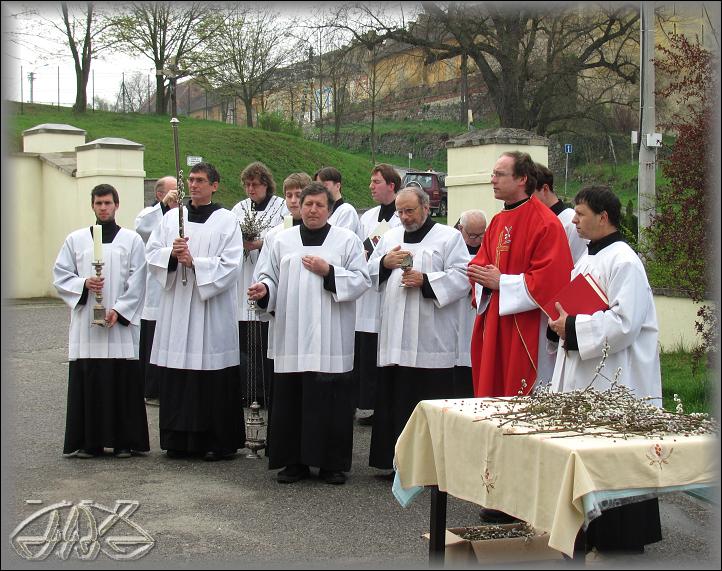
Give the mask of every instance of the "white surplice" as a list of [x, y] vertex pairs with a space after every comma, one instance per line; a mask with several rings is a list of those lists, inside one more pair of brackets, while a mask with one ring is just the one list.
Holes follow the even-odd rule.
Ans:
[[94, 257], [93, 238], [88, 227], [73, 232], [67, 237], [58, 255], [53, 270], [54, 284], [61, 298], [71, 309], [71, 319], [69, 339], [69, 360], [98, 358], [103, 359], [138, 359], [139, 354], [140, 320], [145, 287], [146, 267], [143, 242], [138, 234], [128, 229], [120, 228], [112, 243], [102, 243], [104, 265], [102, 271], [104, 281], [102, 302], [107, 311], [113, 309], [131, 323], [126, 326], [119, 323], [110, 328], [90, 324], [93, 319], [93, 307], [96, 303], [95, 294], [89, 291], [86, 303], [79, 305], [86, 279], [96, 275], [92, 262]]
[[[378, 344], [378, 366], [396, 365], [421, 368], [450, 368], [455, 366], [458, 334], [457, 307], [456, 302], [467, 294], [470, 286], [466, 273], [468, 250], [459, 231], [437, 222], [419, 243], [404, 243], [404, 227], [400, 226], [387, 231], [381, 239], [369, 261], [369, 272], [373, 286], [382, 292], [381, 307], [381, 321]], [[387, 280], [380, 284], [380, 259], [397, 245], [413, 253], [413, 269], [426, 274], [437, 299], [427, 299], [422, 296], [421, 289], [401, 287], [402, 269], [394, 269]]]
[[[475, 320], [477, 315], [476, 308], [472, 306], [471, 287], [469, 286], [468, 293], [457, 302], [456, 306], [458, 329], [458, 341], [455, 366], [471, 367], [471, 357], [470, 353], [471, 341]], [[474, 256], [469, 253], [467, 257], [467, 264]]]
[[[160, 202], [154, 205], [144, 208], [138, 215], [135, 220], [135, 230], [141, 237], [146, 245], [152, 232], [160, 223], [163, 217], [163, 213]], [[154, 321], [157, 319], [158, 307], [162, 287], [157, 280], [153, 278], [149, 271], [147, 272], [145, 297], [141, 316], [143, 320]], [[175, 213], [177, 217], [177, 211]]]
[[[355, 317], [355, 300], [371, 286], [362, 244], [358, 236], [344, 228], [331, 226], [322, 246], [303, 246], [299, 226], [282, 230], [275, 236], [257, 270], [257, 279], [268, 287], [269, 295], [268, 312], [275, 312], [272, 346], [275, 373], [287, 373], [309, 371], [328, 373], [343, 373], [353, 369]], [[334, 267], [336, 293], [324, 289], [324, 278], [304, 268], [301, 260], [304, 255], [318, 256]]]
[[[618, 368], [622, 368], [618, 381], [633, 390], [637, 397], [662, 397], [658, 343], [658, 326], [652, 292], [643, 266], [637, 255], [626, 243], [619, 241], [605, 247], [595, 255], [585, 254], [575, 266], [571, 276], [590, 273], [608, 296], [610, 309], [576, 317], [576, 332], [579, 350], [566, 351], [561, 342], [558, 351], [551, 389], [558, 392], [567, 392], [586, 388], [595, 376], [595, 370], [602, 359], [602, 353], [605, 340], [609, 345], [609, 352], [602, 373], [611, 379]], [[596, 378], [593, 386], [599, 390], [606, 390], [611, 385], [605, 378]], [[654, 404], [661, 406], [661, 400], [654, 400]]]
[[575, 215], [575, 211], [571, 208], [567, 208], [557, 215], [566, 233], [573, 261], [576, 264], [579, 259], [587, 252], [587, 247], [588, 241], [580, 237], [576, 229], [576, 225], [572, 223], [572, 220]]
[[266, 206], [264, 210], [252, 210], [252, 202], [250, 198], [246, 198], [235, 205], [231, 211], [241, 223], [245, 217], [255, 216], [261, 226], [266, 226], [259, 237], [264, 239], [263, 249], [250, 251], [242, 259], [241, 273], [238, 282], [238, 321], [250, 321], [259, 319], [256, 314], [248, 311], [247, 297], [246, 293], [248, 288], [253, 282], [253, 277], [256, 265], [261, 252], [266, 247], [265, 236], [270, 229], [283, 221], [285, 215], [289, 213], [283, 198], [273, 195]]
[[363, 241], [366, 237], [362, 235], [360, 220], [357, 212], [353, 205], [347, 202], [345, 202], [333, 210], [332, 214], [328, 217], [328, 223], [331, 225], [346, 228], [350, 230], [354, 233]]
[[[381, 294], [376, 288], [370, 288], [356, 301], [356, 331], [372, 333], [378, 333], [380, 329], [380, 304]], [[380, 205], [365, 212], [361, 217], [360, 221], [362, 240], [364, 240], [370, 236], [379, 225], [378, 216], [381, 208]], [[397, 227], [401, 225], [401, 221], [395, 212], [388, 223], [391, 228]]]
[[194, 260], [195, 269], [187, 268], [187, 286], [182, 284], [180, 263], [175, 271], [167, 271], [173, 242], [178, 236], [178, 216], [168, 215], [151, 235], [146, 250], [148, 269], [163, 287], [150, 362], [161, 367], [194, 370], [219, 370], [239, 364], [239, 346], [237, 318], [238, 293], [237, 286], [243, 254], [243, 240], [236, 216], [222, 208], [213, 212], [205, 223], [188, 222], [188, 209], [184, 207], [184, 234], [189, 238], [188, 245]]

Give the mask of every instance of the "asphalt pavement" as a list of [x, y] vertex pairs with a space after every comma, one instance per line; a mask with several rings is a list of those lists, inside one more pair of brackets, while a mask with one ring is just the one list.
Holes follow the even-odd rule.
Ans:
[[[427, 490], [407, 508], [402, 508], [392, 496], [390, 482], [379, 477], [381, 472], [367, 466], [371, 427], [355, 426], [353, 467], [346, 485], [331, 486], [315, 477], [293, 484], [278, 484], [265, 459], [246, 459], [244, 449], [231, 461], [206, 462], [201, 459], [168, 460], [159, 448], [157, 407], [147, 407], [151, 444], [150, 454], [124, 459], [108, 456], [87, 460], [62, 457], [66, 398], [68, 309], [56, 300], [38, 299], [3, 303], [2, 444], [2, 521], [3, 533], [2, 568], [106, 568], [205, 568], [212, 565], [224, 568], [428, 568], [428, 544], [421, 536], [429, 529], [430, 495]], [[681, 492], [660, 497], [664, 541], [649, 546], [643, 554], [594, 566], [618, 568], [720, 568], [719, 507]], [[134, 536], [139, 548], [125, 546], [118, 549], [141, 554], [137, 560], [116, 561], [103, 550], [93, 556], [92, 542], [78, 541], [102, 534], [116, 516], [121, 516], [113, 530], [122, 537]], [[449, 496], [447, 519], [449, 528], [479, 524], [479, 507]], [[17, 553], [18, 537], [29, 547], [24, 556]], [[578, 563], [560, 560], [554, 567], [575, 567]], [[40, 560], [28, 560], [32, 553]], [[549, 561], [539, 567], [550, 568]]]

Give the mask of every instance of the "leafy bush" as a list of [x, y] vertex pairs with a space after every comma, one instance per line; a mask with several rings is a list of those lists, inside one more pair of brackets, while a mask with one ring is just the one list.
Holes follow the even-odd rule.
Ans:
[[258, 126], [262, 129], [268, 131], [284, 133], [295, 136], [302, 136], [302, 128], [291, 120], [284, 117], [280, 112], [275, 111], [273, 112], [265, 112], [259, 113], [257, 120]]
[[[712, 192], [710, 174], [707, 164], [707, 151], [714, 143], [710, 140], [712, 111], [716, 103], [712, 100], [717, 91], [715, 65], [712, 54], [700, 45], [690, 43], [684, 36], [672, 35], [669, 48], [657, 47], [663, 55], [654, 65], [670, 80], [666, 87], [657, 92], [658, 97], [677, 99], [682, 111], [674, 116], [664, 127], [674, 130], [678, 135], [670, 156], [663, 164], [664, 175], [670, 180], [669, 185], [658, 189], [655, 215], [651, 216], [651, 226], [644, 232], [641, 247], [645, 255], [650, 276], [669, 281], [660, 285], [681, 290], [697, 303], [707, 300], [710, 277], [708, 271], [717, 260], [712, 260], [712, 217], [719, 216], [719, 210], [710, 206], [718, 197]], [[719, 308], [704, 307], [699, 311], [696, 326], [702, 342], [698, 350], [698, 354], [715, 349], [719, 338], [718, 321]]]

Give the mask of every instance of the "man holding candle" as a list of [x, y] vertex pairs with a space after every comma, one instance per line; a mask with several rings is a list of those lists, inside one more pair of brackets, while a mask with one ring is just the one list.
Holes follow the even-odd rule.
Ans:
[[[103, 454], [104, 448], [112, 448], [119, 459], [129, 457], [132, 451], [144, 452], [149, 450], [147, 422], [143, 397], [143, 381], [139, 374], [139, 323], [145, 289], [146, 267], [143, 242], [136, 232], [119, 227], [115, 222], [115, 213], [119, 205], [118, 192], [110, 184], [100, 184], [91, 191], [91, 203], [97, 222], [93, 227], [77, 230], [67, 237], [56, 260], [53, 270], [54, 284], [63, 300], [71, 309], [69, 349], [69, 379], [64, 454], [86, 459]], [[91, 324], [98, 294], [102, 295], [102, 303], [106, 309], [103, 326]], [[103, 268], [97, 276], [93, 266]]]

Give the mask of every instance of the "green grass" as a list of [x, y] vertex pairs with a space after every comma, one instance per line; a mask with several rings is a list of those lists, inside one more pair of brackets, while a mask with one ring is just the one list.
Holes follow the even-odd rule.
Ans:
[[[283, 179], [292, 172], [305, 171], [311, 175], [322, 166], [334, 166], [342, 172], [344, 180], [344, 194], [348, 201], [361, 208], [371, 206], [372, 202], [368, 188], [371, 166], [369, 159], [298, 137], [199, 119], [183, 118], [179, 127], [179, 140], [182, 169], [188, 174], [185, 157], [189, 155], [202, 156], [204, 160], [213, 163], [222, 175], [217, 200], [229, 208], [245, 196], [239, 178], [240, 173], [251, 161], [263, 161], [272, 171], [280, 194]], [[104, 137], [120, 137], [145, 145], [144, 164], [147, 179], [174, 174], [175, 166], [172, 131], [168, 117], [140, 114], [123, 114], [99, 111], [76, 114], [69, 108], [24, 104], [24, 114], [19, 114], [19, 105], [15, 107], [13, 116], [6, 122], [9, 151], [20, 151], [22, 131], [43, 123], [60, 123], [69, 124], [87, 131], [86, 141], [90, 141]]]
[[[638, 164], [625, 162], [616, 165], [607, 163], [599, 164], [588, 164], [575, 167], [567, 182], [566, 196], [564, 196], [564, 172], [555, 173], [555, 190], [566, 202], [570, 202], [579, 190], [584, 186], [592, 183], [607, 185], [617, 194], [624, 210], [629, 200], [631, 200], [635, 209], [637, 208], [638, 198]], [[663, 175], [659, 164], [656, 175], [656, 187], [669, 183]]]
[[716, 390], [713, 371], [709, 371], [706, 361], [696, 364], [691, 353], [679, 351], [664, 353], [660, 355], [661, 362], [663, 397], [664, 409], [675, 411], [676, 405], [673, 400], [674, 393], [678, 395], [686, 413], [697, 412], [715, 413], [714, 400], [716, 396]]

